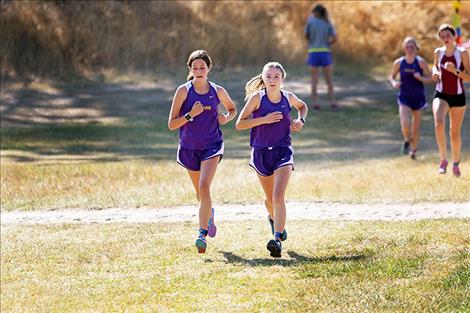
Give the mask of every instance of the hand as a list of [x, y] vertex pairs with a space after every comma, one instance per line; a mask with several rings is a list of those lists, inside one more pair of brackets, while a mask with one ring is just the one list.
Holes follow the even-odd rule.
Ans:
[[264, 124], [270, 124], [279, 122], [283, 117], [282, 113], [278, 111], [274, 112], [272, 112], [268, 114], [264, 117]]
[[291, 130], [294, 132], [296, 132], [302, 130], [303, 124], [300, 120], [301, 119], [296, 119], [292, 122], [291, 126]]
[[392, 88], [397, 89], [399, 89], [401, 85], [401, 82], [399, 81], [394, 80], [391, 82]]
[[202, 105], [200, 101], [196, 101], [198, 102], [195, 102], [190, 112], [188, 113], [192, 116], [190, 117], [195, 117], [202, 113], [204, 110]]
[[417, 81], [422, 81], [422, 76], [419, 72], [415, 72], [413, 75], [415, 79], [419, 80]]
[[454, 63], [452, 62], [447, 62], [444, 64], [444, 68], [448, 71], [454, 74], [455, 75], [457, 75], [457, 70]]
[[220, 125], [224, 125], [228, 123], [229, 122], [228, 117], [228, 115], [223, 114], [219, 114], [218, 117], [218, 121]]
[[431, 75], [433, 76], [431, 77], [434, 82], [438, 82], [440, 81], [441, 73], [439, 72], [437, 72]]

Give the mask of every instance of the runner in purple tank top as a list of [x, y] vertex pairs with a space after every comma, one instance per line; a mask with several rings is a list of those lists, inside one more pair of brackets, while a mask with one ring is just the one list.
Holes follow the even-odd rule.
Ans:
[[[287, 240], [287, 233], [285, 229], [286, 216], [285, 193], [290, 176], [294, 166], [290, 135], [291, 131], [300, 131], [305, 123], [305, 119], [308, 111], [307, 105], [294, 94], [281, 89], [286, 74], [281, 64], [273, 61], [265, 65], [261, 74], [254, 77], [246, 84], [246, 91], [247, 101], [235, 125], [238, 130], [251, 129], [250, 142], [252, 149], [250, 164], [256, 171], [266, 197], [265, 205], [269, 214], [268, 218], [274, 238], [268, 242], [267, 248], [273, 257], [281, 257], [282, 246], [281, 241]], [[290, 112], [292, 106], [298, 110], [298, 118], [291, 121]]]
[[[223, 156], [224, 148], [222, 133], [219, 126], [230, 122], [236, 115], [236, 106], [224, 88], [208, 81], [208, 74], [212, 66], [212, 61], [205, 50], [197, 50], [190, 54], [187, 64], [189, 69], [188, 82], [178, 87], [174, 96], [169, 116], [168, 126], [170, 130], [180, 129], [180, 137], [177, 155], [177, 162], [187, 169], [191, 180], [196, 191], [196, 196], [199, 203], [199, 233], [195, 243], [199, 253], [204, 253], [207, 247], [206, 236], [215, 237], [216, 229], [214, 222], [214, 212], [210, 192], [210, 186], [218, 165]], [[220, 102], [225, 108], [228, 114], [218, 114], [218, 108]]]
[[[395, 60], [389, 77], [389, 81], [392, 87], [400, 90], [397, 97], [397, 103], [399, 107], [399, 113], [401, 129], [404, 142], [401, 149], [402, 154], [409, 154], [412, 159], [416, 159], [416, 154], [420, 136], [420, 128], [422, 111], [427, 108], [425, 92], [423, 83], [432, 83], [431, 76], [428, 65], [424, 59], [417, 55], [417, 51], [419, 48], [417, 41], [412, 37], [406, 37], [402, 43], [405, 55]], [[400, 75], [400, 81], [395, 80], [398, 74]]]

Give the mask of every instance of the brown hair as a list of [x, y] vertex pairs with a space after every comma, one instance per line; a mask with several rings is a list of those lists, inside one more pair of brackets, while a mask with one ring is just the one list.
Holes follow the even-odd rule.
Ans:
[[[198, 59], [202, 59], [207, 65], [210, 69], [212, 66], [212, 61], [210, 57], [206, 51], [201, 49], [194, 51], [189, 55], [187, 63], [188, 69], [190, 69], [193, 62]], [[192, 80], [194, 77], [190, 72], [187, 77], [187, 81]]]
[[283, 80], [286, 76], [286, 73], [282, 65], [278, 62], [267, 62], [269, 63], [265, 64], [261, 73], [253, 77], [246, 83], [245, 90], [245, 100], [246, 100], [253, 94], [258, 91], [259, 91], [266, 87], [262, 78], [262, 73], [269, 69], [270, 68], [276, 68], [280, 70], [282, 74], [282, 76]]
[[440, 34], [441, 32], [446, 30], [452, 33], [453, 36], [457, 35], [456, 34], [455, 28], [451, 25], [446, 23], [444, 24], [442, 24], [439, 26], [437, 34], [439, 39], [440, 39]]
[[318, 16], [319, 17], [323, 19], [327, 22], [330, 23], [330, 22], [327, 10], [322, 4], [317, 4], [312, 8], [311, 13], [314, 14], [316, 13]]

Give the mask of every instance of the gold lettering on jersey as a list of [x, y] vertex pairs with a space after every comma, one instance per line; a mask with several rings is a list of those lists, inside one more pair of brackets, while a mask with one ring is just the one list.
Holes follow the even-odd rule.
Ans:
[[209, 105], [207, 105], [202, 107], [204, 108], [202, 109], [206, 110], [210, 110], [213, 108]]
[[416, 71], [414, 69], [406, 68], [405, 67], [404, 72], [408, 72], [413, 73]]

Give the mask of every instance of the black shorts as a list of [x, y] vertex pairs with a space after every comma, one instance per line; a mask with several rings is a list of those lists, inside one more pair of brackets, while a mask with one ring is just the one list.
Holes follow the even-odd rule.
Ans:
[[434, 97], [434, 98], [438, 98], [444, 100], [448, 103], [449, 107], [462, 107], [466, 105], [466, 100], [465, 93], [463, 93], [455, 95], [449, 95], [436, 91]]

